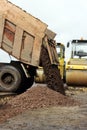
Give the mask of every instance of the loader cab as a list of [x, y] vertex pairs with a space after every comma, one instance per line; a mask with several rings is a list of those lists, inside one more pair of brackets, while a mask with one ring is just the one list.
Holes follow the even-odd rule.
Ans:
[[[83, 58], [87, 58], [87, 40], [72, 40], [71, 43], [71, 56], [72, 60], [74, 58], [79, 58], [79, 59]], [[67, 43], [67, 47], [70, 47], [70, 43]]]
[[59, 59], [64, 58], [65, 58], [65, 48], [64, 44], [60, 43], [57, 43], [56, 47], [58, 56]]
[[58, 67], [60, 71], [61, 78], [64, 80], [65, 80], [65, 48], [64, 44], [60, 43], [57, 43], [56, 48], [58, 56], [59, 66]]

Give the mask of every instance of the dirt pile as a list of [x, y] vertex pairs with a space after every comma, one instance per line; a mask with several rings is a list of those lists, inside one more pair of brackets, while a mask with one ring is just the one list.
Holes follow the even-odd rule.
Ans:
[[65, 95], [65, 89], [64, 91], [63, 81], [61, 80], [60, 71], [61, 70], [59, 70], [57, 65], [53, 65], [51, 64], [47, 49], [43, 46], [42, 45], [41, 54], [40, 61], [41, 61], [44, 71], [46, 78], [46, 82], [48, 87], [56, 91], [61, 93], [61, 94]]
[[32, 87], [24, 93], [16, 96], [12, 98], [11, 99], [6, 101], [6, 103], [0, 105], [0, 122], [2, 122], [9, 118], [17, 115], [25, 111], [26, 110], [31, 109], [31, 110], [39, 108], [43, 108], [57, 106], [70, 106], [77, 105], [78, 103], [72, 99], [70, 99], [70, 98], [59, 93], [51, 89], [46, 86], [42, 86], [39, 85]]

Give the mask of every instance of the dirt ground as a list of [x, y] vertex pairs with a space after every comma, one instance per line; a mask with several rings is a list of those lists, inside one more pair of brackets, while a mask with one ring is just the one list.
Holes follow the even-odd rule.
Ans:
[[[0, 123], [0, 130], [86, 130], [87, 128], [87, 89], [85, 88], [76, 88], [74, 89], [70, 87], [70, 89], [68, 90], [66, 90], [66, 97], [61, 95], [61, 94], [51, 91], [50, 90], [43, 87], [43, 94], [44, 98], [39, 97], [42, 96], [38, 94], [38, 98], [41, 98], [42, 99], [38, 101], [40, 102], [35, 104], [37, 106], [35, 109], [35, 106], [29, 107], [28, 104], [30, 105], [28, 101], [26, 101], [25, 96], [25, 94], [22, 95], [22, 99], [20, 101], [21, 95], [18, 96], [8, 101], [3, 104], [5, 107], [2, 107], [1, 105], [0, 112], [0, 118], [2, 118], [4, 119], [3, 122]], [[31, 91], [29, 91], [28, 91], [26, 95], [30, 93], [28, 92], [31, 92], [32, 94], [32, 88]], [[40, 89], [39, 87], [39, 91], [41, 94], [42, 88]], [[15, 99], [18, 100], [19, 106], [16, 102]], [[14, 114], [12, 115], [11, 111], [12, 111], [17, 114]], [[49, 97], [47, 96], [51, 94], [52, 96], [53, 97]], [[35, 101], [35, 99], [33, 99], [32, 103], [36, 102]], [[7, 105], [10, 104], [10, 103], [12, 104], [11, 106]], [[6, 104], [8, 109], [7, 109], [6, 110]], [[6, 120], [3, 118], [4, 117], [6, 117]], [[34, 90], [38, 92], [37, 89]], [[34, 95], [36, 99], [36, 97], [37, 95]], [[57, 100], [56, 98], [60, 97]], [[59, 102], [59, 100], [62, 100], [62, 101]], [[4, 115], [1, 114], [4, 112]], [[23, 99], [23, 103], [22, 105], [22, 101]], [[11, 113], [11, 115], [9, 114], [7, 113]], [[47, 97], [49, 100], [48, 102]], [[43, 107], [42, 105], [43, 102]], [[55, 94], [55, 98], [54, 97]], [[31, 101], [30, 99], [29, 101]], [[53, 103], [54, 101], [54, 105]], [[12, 109], [13, 107], [13, 111]], [[61, 96], [61, 99], [60, 98]], [[15, 109], [16, 108], [18, 109]], [[18, 112], [19, 111], [21, 112]], [[1, 122], [1, 119], [0, 120]]]

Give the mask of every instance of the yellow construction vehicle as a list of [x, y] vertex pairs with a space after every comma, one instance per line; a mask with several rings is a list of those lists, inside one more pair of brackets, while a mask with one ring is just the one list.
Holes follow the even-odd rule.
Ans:
[[58, 58], [59, 64], [58, 68], [60, 69], [60, 74], [62, 79], [65, 80], [65, 48], [64, 44], [60, 43], [57, 43], [56, 49], [57, 49]]
[[87, 86], [87, 40], [81, 40], [75, 39], [77, 40], [73, 40], [67, 44], [67, 48], [68, 46], [70, 50], [71, 48], [71, 56], [69, 60], [66, 64], [66, 81], [67, 85], [76, 85], [83, 86]]
[[[56, 43], [56, 47], [58, 58], [59, 63], [58, 67], [60, 71], [61, 79], [64, 80], [65, 80], [65, 48], [64, 44], [60, 43]], [[39, 66], [36, 72], [35, 81], [37, 83], [45, 83], [46, 81], [46, 80], [44, 72], [43, 67]]]

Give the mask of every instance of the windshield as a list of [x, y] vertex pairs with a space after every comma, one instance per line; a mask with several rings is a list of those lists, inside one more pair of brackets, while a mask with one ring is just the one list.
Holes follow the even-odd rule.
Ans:
[[57, 53], [59, 58], [64, 58], [64, 46], [60, 45], [59, 45], [57, 46], [56, 47]]
[[72, 43], [72, 58], [87, 58], [87, 43], [81, 42], [79, 43]]

